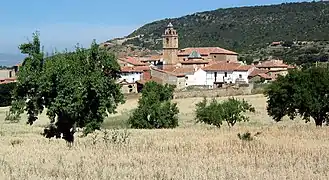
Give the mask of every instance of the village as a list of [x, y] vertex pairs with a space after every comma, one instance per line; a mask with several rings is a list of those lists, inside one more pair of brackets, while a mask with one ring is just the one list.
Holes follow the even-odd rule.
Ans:
[[[135, 56], [119, 57], [118, 62], [121, 68], [121, 77], [117, 80], [122, 86], [122, 93], [127, 94], [140, 93], [143, 87], [146, 82], [153, 81], [162, 84], [167, 84], [174, 85], [177, 90], [183, 90], [187, 88], [208, 89], [213, 89], [231, 86], [247, 86], [254, 83], [267, 83], [275, 80], [280, 75], [286, 75], [289, 69], [296, 67], [285, 64], [283, 60], [271, 59], [254, 63], [248, 65], [244, 62], [238, 61], [238, 53], [233, 51], [217, 47], [190, 47], [179, 50], [179, 34], [175, 29], [171, 22], [165, 29], [163, 36], [163, 49], [161, 54], [145, 56]], [[16, 75], [21, 64], [17, 64], [11, 69], [6, 69], [0, 70], [0, 83], [5, 83], [16, 82]]]
[[175, 85], [177, 90], [185, 89], [188, 87], [208, 89], [220, 88], [230, 85], [238, 86], [241, 85], [248, 85], [254, 83], [267, 83], [276, 79], [280, 75], [286, 75], [290, 69], [295, 67], [285, 64], [282, 60], [272, 59], [247, 65], [245, 62], [238, 62], [238, 53], [218, 47], [190, 47], [179, 50], [179, 34], [175, 29], [171, 22], [166, 28], [163, 34], [163, 50], [162, 54], [143, 57], [125, 57], [118, 60], [121, 67], [121, 77], [119, 82], [122, 86], [122, 90], [124, 94], [133, 93], [139, 93], [146, 82], [150, 81], [154, 81], [161, 84], [168, 84]]

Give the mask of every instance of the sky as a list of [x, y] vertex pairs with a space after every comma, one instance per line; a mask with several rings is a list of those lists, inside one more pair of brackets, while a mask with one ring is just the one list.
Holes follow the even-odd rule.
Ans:
[[109, 39], [126, 36], [133, 31], [143, 25], [161, 19], [178, 17], [197, 12], [212, 10], [220, 8], [269, 4], [278, 4], [286, 2], [297, 2], [298, 0], [231, 0], [227, 1], [217, 0], [129, 0], [51, 0], [2, 0], [0, 8], [0, 53], [19, 53], [18, 45], [27, 42], [31, 37], [33, 32], [39, 31], [42, 44], [46, 51], [50, 52], [56, 48], [57, 50], [72, 49], [78, 43], [84, 47], [88, 47], [94, 38], [98, 42], [103, 42]]

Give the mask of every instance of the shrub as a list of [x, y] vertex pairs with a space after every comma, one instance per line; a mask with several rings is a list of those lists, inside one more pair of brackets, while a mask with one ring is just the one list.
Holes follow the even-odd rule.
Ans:
[[247, 141], [252, 141], [253, 139], [253, 137], [252, 137], [250, 132], [247, 132], [242, 134], [238, 133], [237, 135], [240, 140]]
[[145, 86], [142, 91], [142, 95], [138, 103], [138, 107], [132, 114], [128, 120], [128, 124], [133, 128], [142, 129], [155, 129], [170, 128], [174, 128], [178, 126], [178, 119], [177, 115], [179, 111], [176, 103], [171, 102], [173, 95], [174, 87], [170, 85], [162, 85], [155, 82], [147, 82]]
[[205, 123], [210, 125], [214, 125], [220, 128], [224, 120], [225, 121], [226, 121], [229, 127], [233, 127], [237, 122], [245, 121], [249, 121], [248, 117], [242, 114], [248, 111], [252, 112], [256, 112], [255, 111], [254, 107], [253, 107], [244, 100], [238, 100], [234, 98], [229, 98], [228, 100], [221, 102], [217, 101], [214, 99], [207, 105], [208, 103], [206, 98], [205, 98], [200, 102], [196, 104], [196, 118], [197, 122]]
[[0, 85], [0, 107], [10, 106], [12, 101], [12, 92], [16, 85], [16, 84], [14, 81], [13, 83], [1, 84]]

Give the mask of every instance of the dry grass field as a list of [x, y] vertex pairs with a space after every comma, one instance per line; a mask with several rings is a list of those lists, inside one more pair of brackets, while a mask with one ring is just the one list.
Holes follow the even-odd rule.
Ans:
[[[273, 122], [266, 114], [266, 99], [260, 95], [241, 97], [253, 104], [257, 112], [249, 115], [252, 121], [239, 124], [231, 129], [225, 126], [220, 129], [201, 124], [195, 124], [193, 114], [195, 103], [203, 99], [198, 98], [175, 100], [178, 104], [180, 109], [180, 126], [172, 130], [109, 130], [109, 135], [105, 132], [97, 132], [85, 138], [78, 138], [72, 148], [68, 148], [63, 140], [47, 140], [41, 136], [42, 126], [46, 124], [46, 117], [42, 115], [39, 122], [32, 126], [25, 125], [23, 121], [17, 124], [8, 124], [3, 121], [7, 108], [0, 109], [0, 179], [26, 179], [30, 180], [47, 179], [129, 179], [248, 179], [256, 180], [271, 179], [329, 179], [329, 131], [328, 127], [316, 128], [314, 123], [306, 124], [302, 121], [285, 121], [278, 123]], [[125, 127], [123, 122], [128, 116], [130, 111], [137, 106], [137, 100], [129, 99], [125, 104], [120, 106], [117, 115], [111, 117], [104, 123], [104, 127]], [[240, 140], [236, 133], [244, 133], [248, 131], [252, 133], [262, 132], [250, 142]]]

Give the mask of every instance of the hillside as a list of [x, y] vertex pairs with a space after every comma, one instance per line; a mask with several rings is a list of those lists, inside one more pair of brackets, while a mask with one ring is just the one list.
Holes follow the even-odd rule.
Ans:
[[329, 2], [304, 2], [302, 3], [287, 3], [278, 5], [247, 7], [229, 8], [197, 13], [173, 19], [165, 19], [147, 24], [138, 29], [128, 36], [129, 40], [123, 42], [124, 45], [131, 44], [151, 49], [162, 49], [161, 36], [167, 24], [171, 21], [178, 31], [180, 39], [180, 48], [191, 46], [218, 46], [234, 50], [241, 53], [267, 46], [270, 42], [287, 40], [292, 41], [296, 40], [303, 41], [329, 40]]

